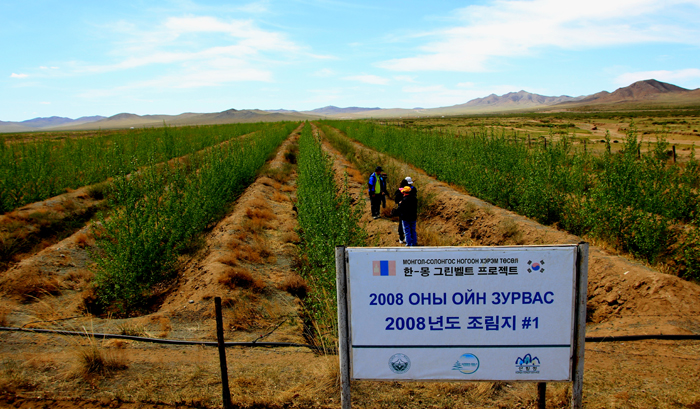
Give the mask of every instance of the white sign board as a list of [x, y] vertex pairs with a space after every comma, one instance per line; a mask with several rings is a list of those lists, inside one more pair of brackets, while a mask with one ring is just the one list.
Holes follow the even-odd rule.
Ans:
[[572, 357], [574, 353], [575, 300], [577, 245], [559, 246], [493, 247], [347, 248], [347, 286], [351, 379], [566, 381], [572, 380]]

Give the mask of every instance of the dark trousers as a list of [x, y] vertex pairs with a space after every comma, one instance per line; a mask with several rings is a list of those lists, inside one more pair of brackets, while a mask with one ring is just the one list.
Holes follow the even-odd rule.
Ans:
[[382, 200], [382, 195], [380, 194], [373, 194], [370, 196], [371, 206], [371, 212], [373, 217], [377, 217], [380, 216], [380, 208]]
[[405, 237], [404, 232], [402, 220], [399, 217], [398, 228], [398, 232], [400, 241], [404, 241]]

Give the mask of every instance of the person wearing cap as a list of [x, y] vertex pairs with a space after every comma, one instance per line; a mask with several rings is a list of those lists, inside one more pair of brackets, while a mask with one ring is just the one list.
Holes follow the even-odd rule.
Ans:
[[406, 244], [406, 246], [417, 246], [416, 222], [417, 218], [417, 189], [412, 185], [412, 181], [410, 178], [406, 178], [408, 186], [401, 188], [403, 198], [399, 204], [398, 208], [399, 216], [402, 222]]
[[386, 189], [385, 185], [383, 186], [381, 175], [382, 170], [381, 166], [377, 166], [374, 171], [370, 176], [368, 182], [368, 191], [370, 199], [371, 211], [372, 216], [375, 220], [380, 217], [380, 208], [382, 200], [382, 196]]
[[404, 180], [406, 181], [407, 185], [411, 187], [411, 188], [415, 191], [413, 192], [417, 194], [417, 190], [411, 177], [409, 176], [407, 176]]
[[397, 206], [392, 214], [397, 215], [399, 218], [398, 225], [399, 243], [406, 243], [405, 238], [401, 216], [400, 212], [398, 210], [398, 206], [404, 197], [403, 193], [401, 189], [408, 186], [408, 182], [403, 178], [400, 183], [399, 188], [395, 192], [394, 197], [394, 201]]

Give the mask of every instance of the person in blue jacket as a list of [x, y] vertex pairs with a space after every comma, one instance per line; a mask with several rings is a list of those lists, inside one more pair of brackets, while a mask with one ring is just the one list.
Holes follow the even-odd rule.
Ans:
[[368, 182], [368, 191], [370, 199], [372, 217], [376, 219], [380, 217], [380, 207], [382, 202], [382, 198], [386, 190], [385, 182], [381, 176], [382, 169], [381, 166], [377, 166], [374, 171], [370, 176]]

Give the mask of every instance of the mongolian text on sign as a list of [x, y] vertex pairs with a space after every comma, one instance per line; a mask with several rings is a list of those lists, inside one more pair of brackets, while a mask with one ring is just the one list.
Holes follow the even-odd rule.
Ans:
[[559, 381], [571, 380], [575, 320], [574, 316], [577, 245], [516, 247], [387, 249], [347, 248], [351, 368], [351, 377], [355, 379], [410, 379], [419, 380], [442, 379], [484, 380]]

